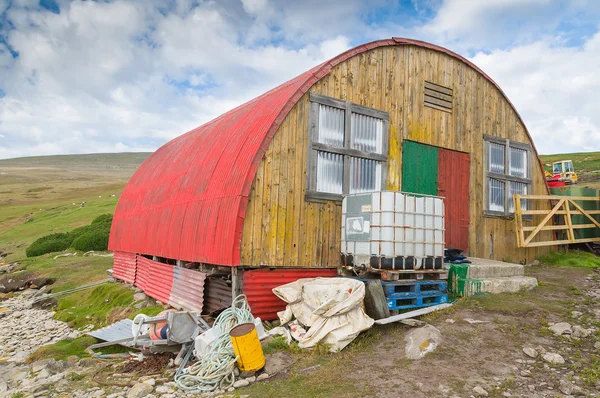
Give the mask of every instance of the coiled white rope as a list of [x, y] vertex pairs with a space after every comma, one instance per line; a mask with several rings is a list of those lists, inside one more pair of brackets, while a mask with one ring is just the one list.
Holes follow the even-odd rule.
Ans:
[[216, 319], [213, 326], [218, 337], [209, 347], [209, 352], [205, 354], [195, 363], [184, 369], [191, 356], [193, 349], [193, 343], [174, 378], [178, 388], [186, 391], [209, 392], [219, 389], [225, 389], [232, 386], [235, 380], [234, 370], [238, 357], [235, 356], [229, 333], [236, 326], [243, 323], [252, 323], [254, 319], [245, 295], [239, 295], [232, 302], [232, 306], [221, 313]]

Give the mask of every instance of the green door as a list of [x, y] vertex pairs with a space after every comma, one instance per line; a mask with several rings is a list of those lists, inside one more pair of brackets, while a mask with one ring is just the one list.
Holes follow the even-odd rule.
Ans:
[[402, 165], [402, 191], [430, 195], [438, 195], [438, 148], [433, 146], [418, 143], [405, 140], [403, 142]]

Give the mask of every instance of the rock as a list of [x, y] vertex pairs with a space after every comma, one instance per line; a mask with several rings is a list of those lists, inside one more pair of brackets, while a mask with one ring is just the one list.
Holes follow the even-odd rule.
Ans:
[[573, 318], [578, 318], [582, 316], [583, 314], [582, 312], [578, 311], [572, 311], [571, 314]]
[[[163, 398], [176, 398], [176, 395], [171, 393], [169, 394], [164, 394], [160, 397]], [[233, 387], [232, 390], [234, 391]]]
[[487, 397], [488, 395], [487, 391], [480, 386], [477, 386], [473, 388], [473, 392], [477, 395], [475, 396], [480, 396]]
[[91, 359], [82, 359], [77, 362], [77, 363], [78, 366], [83, 367], [88, 367], [95, 366], [98, 362], [97, 360]]
[[521, 370], [520, 373], [521, 376], [524, 377], [531, 377], [531, 375], [532, 375], [530, 370]]
[[134, 302], [142, 301], [147, 299], [147, 298], [146, 294], [142, 292], [137, 292], [139, 293], [135, 293], [133, 297]]
[[534, 349], [530, 347], [525, 347], [524, 346], [523, 351], [528, 357], [535, 358], [538, 356], [538, 352]]
[[406, 343], [405, 348], [405, 353], [407, 357], [414, 360], [422, 358], [428, 353], [434, 351], [441, 342], [442, 340], [441, 332], [435, 327], [427, 324], [426, 326], [410, 330], [406, 335], [404, 339]]
[[585, 338], [589, 336], [593, 331], [591, 329], [587, 329], [582, 327], [578, 325], [574, 325], [572, 329], [572, 337], [581, 338]]
[[594, 348], [598, 350], [600, 350], [600, 341], [595, 343], [594, 344]]
[[145, 383], [153, 387], [156, 385], [156, 380], [153, 378], [149, 378], [151, 379], [144, 380], [143, 383]]
[[144, 397], [149, 394], [153, 391], [153, 387], [150, 385], [146, 383], [136, 383], [129, 391], [127, 394], [127, 398], [140, 398]]
[[551, 364], [560, 365], [564, 364], [565, 362], [564, 358], [560, 355], [556, 353], [553, 353], [547, 352], [543, 354], [542, 355], [543, 360]]
[[93, 398], [100, 398], [104, 396], [105, 394], [104, 390], [98, 390], [94, 392], [90, 395]]
[[572, 383], [567, 380], [562, 379], [559, 383], [559, 388], [558, 386], [559, 391], [566, 395], [570, 395], [572, 393], [573, 387]]
[[241, 379], [234, 382], [233, 387], [236, 388], [244, 387], [250, 385], [250, 382], [246, 379]]
[[553, 332], [554, 334], [558, 336], [568, 334], [570, 335], [573, 332], [570, 324], [566, 322], [559, 322], [549, 327], [549, 330]]
[[168, 386], [162, 385], [157, 387], [156, 386], [155, 392], [160, 394], [164, 394], [169, 393], [173, 391], [173, 389]]
[[537, 259], [533, 261], [532, 261], [530, 265], [531, 266], [539, 266], [540, 264], [540, 263]]
[[252, 376], [245, 379], [251, 383], [255, 382], [256, 381], [256, 377], [254, 376]]
[[451, 319], [446, 319], [445, 322], [447, 323], [454, 324], [456, 321], [455, 320], [450, 318]]
[[256, 379], [256, 381], [261, 381], [269, 378], [269, 375], [267, 373], [263, 373], [259, 375]]
[[286, 370], [293, 365], [294, 361], [292, 357], [288, 353], [281, 351], [272, 354], [267, 356], [265, 365], [264, 372], [269, 374], [271, 376], [275, 375]]
[[227, 392], [234, 392], [235, 390], [235, 388], [233, 387], [229, 387], [227, 390]]
[[512, 394], [508, 393], [510, 392], [504, 391], [501, 395], [504, 397], [512, 397]]

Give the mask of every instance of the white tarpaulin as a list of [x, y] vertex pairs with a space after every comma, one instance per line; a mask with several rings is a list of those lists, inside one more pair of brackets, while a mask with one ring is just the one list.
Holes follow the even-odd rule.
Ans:
[[308, 328], [306, 334], [292, 335], [298, 339], [300, 348], [307, 348], [312, 347], [321, 341], [331, 346], [331, 351], [339, 351], [351, 342], [361, 332], [370, 328], [375, 321], [365, 314], [363, 307], [363, 301], [365, 293], [365, 287], [363, 282], [347, 278], [304, 278], [273, 289], [274, 294], [288, 303], [286, 310], [278, 313], [282, 325], [288, 323], [295, 317], [300, 324]]

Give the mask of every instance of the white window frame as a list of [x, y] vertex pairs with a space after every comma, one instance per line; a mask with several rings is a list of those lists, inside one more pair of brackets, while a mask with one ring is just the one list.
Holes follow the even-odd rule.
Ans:
[[[527, 185], [527, 193], [532, 195], [532, 149], [530, 145], [498, 137], [488, 135], [484, 135], [484, 206], [484, 216], [513, 218], [514, 212], [509, 211], [510, 203], [514, 201], [510, 194], [510, 182], [519, 182]], [[490, 210], [489, 183], [490, 179], [494, 179], [504, 183], [504, 211]], [[511, 159], [510, 150], [512, 148], [526, 151], [526, 178], [510, 175]], [[500, 144], [504, 146], [504, 173], [499, 173], [490, 171], [490, 143]], [[522, 206], [527, 209], [530, 206], [528, 201], [522, 200]]]
[[[385, 189], [385, 184], [387, 180], [387, 166], [389, 150], [388, 141], [388, 128], [389, 116], [387, 112], [365, 107], [346, 101], [313, 93], [310, 93], [310, 102], [307, 167], [307, 182], [305, 200], [319, 202], [330, 200], [341, 202], [344, 196], [350, 192], [350, 163], [352, 158], [360, 158], [373, 160], [381, 162], [381, 189]], [[351, 148], [351, 121], [353, 113], [381, 119], [383, 123], [382, 132], [382, 153], [367, 152]], [[326, 152], [344, 155], [343, 169], [343, 193], [339, 194], [317, 191], [317, 152]], [[344, 146], [341, 147], [318, 143], [319, 131], [319, 105], [324, 105], [344, 110]]]

